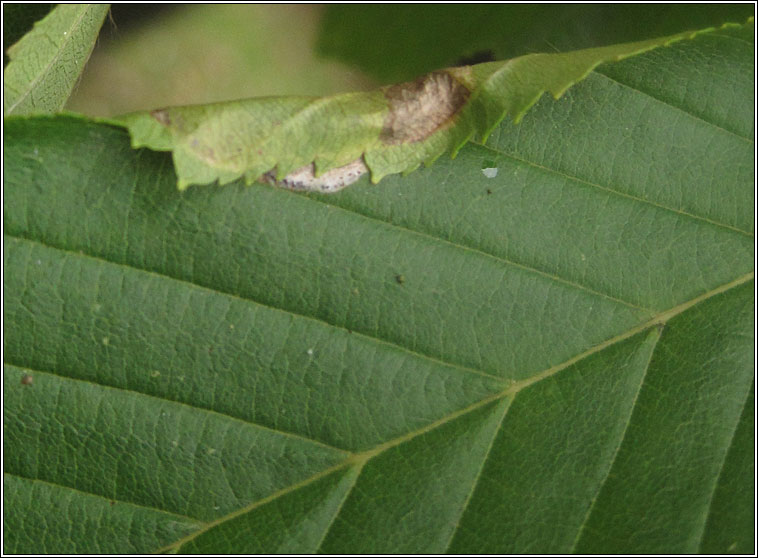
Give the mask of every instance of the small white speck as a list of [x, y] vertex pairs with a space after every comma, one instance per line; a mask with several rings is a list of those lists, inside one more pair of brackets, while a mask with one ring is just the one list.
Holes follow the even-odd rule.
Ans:
[[307, 353], [310, 357], [311, 356], [314, 354], [314, 350], [313, 348], [309, 348], [307, 351]]
[[109, 337], [103, 337], [102, 340], [102, 344], [106, 346], [110, 345], [109, 344]]
[[220, 509], [220, 506], [214, 506], [213, 509], [216, 510]]
[[37, 259], [36, 262], [37, 265], [41, 265], [41, 260], [39, 259]]
[[485, 177], [489, 178], [493, 178], [497, 176], [498, 172], [498, 168], [485, 168], [481, 170]]
[[173, 442], [172, 440], [172, 445], [175, 447], [179, 446], [178, 445], [178, 441], [174, 440]]
[[64, 31], [63, 34], [66, 35], [67, 35], [67, 32]]
[[152, 370], [154, 371], [151, 371], [150, 375], [155, 378], [156, 377], [160, 376], [160, 371], [156, 370]]

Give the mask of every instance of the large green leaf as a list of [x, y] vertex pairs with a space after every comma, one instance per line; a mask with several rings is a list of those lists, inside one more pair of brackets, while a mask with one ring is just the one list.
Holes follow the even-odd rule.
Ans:
[[126, 131], [72, 117], [9, 118], [5, 124], [5, 510], [6, 552], [373, 552], [595, 552], [599, 553], [753, 552], [752, 430], [753, 416], [753, 28], [723, 29], [599, 69], [557, 101], [544, 97], [517, 126], [503, 122], [484, 145], [468, 144], [457, 156], [405, 177], [391, 176], [375, 186], [365, 179], [335, 195], [301, 194], [260, 184], [178, 190], [169, 154], [131, 149]]
[[[516, 121], [548, 90], [556, 99], [601, 63], [615, 61], [697, 35], [693, 31], [667, 37], [558, 54], [531, 54], [503, 62], [494, 62], [435, 71], [412, 82], [385, 87], [375, 91], [342, 94], [329, 97], [275, 97], [171, 108], [132, 114], [113, 120], [129, 128], [133, 146], [172, 151], [180, 190], [194, 184], [206, 184], [216, 181], [223, 185], [243, 177], [250, 184], [265, 175], [292, 188], [325, 191], [337, 191], [368, 170], [374, 183], [391, 173], [410, 173], [422, 164], [429, 165], [445, 152], [455, 155], [463, 144], [475, 137], [485, 139], [508, 114]], [[313, 181], [322, 174], [326, 179]], [[722, 29], [739, 28], [735, 24]]]
[[61, 4], [56, 7], [17, 43], [7, 50], [10, 61], [4, 70], [3, 80], [4, 88], [4, 115], [18, 115], [56, 112], [63, 108], [75, 85], [89, 57], [109, 6], [105, 4]]

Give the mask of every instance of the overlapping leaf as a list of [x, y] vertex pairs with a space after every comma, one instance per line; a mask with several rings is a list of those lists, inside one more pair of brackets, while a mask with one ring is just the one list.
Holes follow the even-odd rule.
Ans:
[[9, 62], [4, 71], [3, 79], [4, 91], [4, 115], [51, 113], [61, 110], [69, 97], [90, 55], [104, 18], [109, 8], [108, 4], [61, 4], [54, 9], [17, 43], [8, 49]]
[[602, 62], [618, 60], [695, 35], [692, 31], [664, 38], [558, 54], [531, 54], [507, 61], [452, 68], [431, 73], [413, 82], [386, 87], [372, 92], [343, 94], [325, 98], [285, 97], [246, 100], [206, 105], [168, 108], [148, 113], [136, 113], [114, 120], [128, 126], [134, 146], [172, 151], [180, 190], [192, 184], [228, 183], [243, 176], [249, 184], [274, 168], [278, 179], [314, 162], [316, 175], [363, 158], [375, 183], [388, 174], [414, 171], [421, 163], [429, 165], [445, 152], [455, 155], [462, 145], [475, 136], [485, 139], [507, 114], [518, 122], [526, 111], [547, 90], [556, 98]]

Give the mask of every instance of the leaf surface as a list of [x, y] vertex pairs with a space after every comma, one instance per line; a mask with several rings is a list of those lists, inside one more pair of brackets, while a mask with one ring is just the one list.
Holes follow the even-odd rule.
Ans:
[[11, 118], [6, 121], [4, 290], [5, 496], [5, 547], [7, 552], [402, 553], [587, 553], [753, 552], [753, 365], [753, 85], [744, 75], [753, 58], [752, 26], [703, 35], [611, 65], [604, 65], [557, 101], [544, 97], [517, 126], [505, 121], [487, 139], [408, 177], [389, 176], [377, 187], [365, 178], [337, 195], [301, 194], [260, 184], [178, 191], [169, 154], [131, 148], [125, 130], [72, 117]]
[[15, 115], [53, 113], [62, 109], [70, 95], [90, 55], [104, 18], [109, 8], [108, 4], [61, 4], [56, 7], [17, 43], [7, 49], [10, 61], [4, 70], [4, 116]]

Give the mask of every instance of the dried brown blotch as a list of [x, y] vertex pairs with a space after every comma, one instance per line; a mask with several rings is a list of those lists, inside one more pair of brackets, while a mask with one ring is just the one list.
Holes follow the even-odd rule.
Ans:
[[33, 382], [33, 376], [26, 374], [22, 376], [21, 383], [23, 385], [31, 385]]
[[150, 111], [150, 115], [157, 121], [161, 124], [165, 126], [170, 126], [171, 122], [171, 119], [168, 113], [168, 109], [160, 109], [156, 110]]
[[470, 94], [468, 89], [446, 71], [436, 71], [421, 77], [415, 81], [391, 86], [386, 90], [385, 95], [389, 101], [390, 111], [385, 119], [380, 138], [385, 144], [394, 145], [421, 141], [448, 124], [467, 102]]

